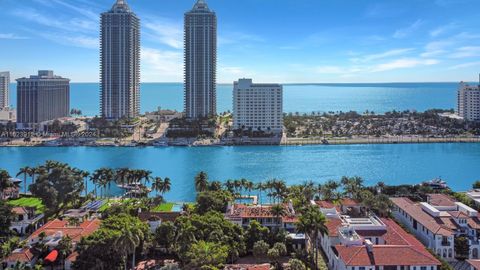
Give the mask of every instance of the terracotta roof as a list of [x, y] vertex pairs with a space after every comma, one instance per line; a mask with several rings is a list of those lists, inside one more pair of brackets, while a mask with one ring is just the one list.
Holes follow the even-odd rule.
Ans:
[[101, 221], [97, 219], [87, 220], [82, 223], [78, 226], [69, 226], [68, 221], [64, 220], [55, 219], [55, 220], [50, 221], [43, 226], [39, 229], [34, 232], [28, 239], [30, 240], [36, 238], [43, 232], [48, 236], [53, 235], [61, 231], [65, 237], [67, 235], [71, 237], [73, 242], [79, 242], [81, 238], [89, 235], [96, 231], [100, 226]]
[[14, 214], [21, 215], [28, 214], [28, 210], [24, 207], [14, 207], [13, 206], [12, 211]]
[[338, 229], [342, 224], [342, 220], [340, 219], [330, 218], [332, 219], [327, 219], [326, 226], [328, 230], [328, 233], [330, 237], [337, 237], [338, 235]]
[[366, 246], [355, 246], [349, 247], [338, 245], [335, 247], [338, 252], [340, 258], [345, 262], [346, 266], [395, 266], [400, 265], [415, 266], [436, 265], [440, 265], [440, 262], [432, 256], [427, 255], [413, 247], [407, 246], [373, 245], [371, 254], [369, 253]]
[[[226, 216], [232, 218], [275, 218], [271, 211], [272, 205], [264, 205], [254, 206], [242, 204], [236, 204], [232, 206], [233, 210], [232, 212], [227, 212]], [[298, 221], [297, 216], [292, 213], [289, 209], [288, 205], [283, 204], [286, 214], [285, 216], [282, 216], [282, 221], [285, 223], [293, 223]]]
[[434, 206], [455, 206], [455, 200], [451, 197], [449, 195], [443, 194], [429, 194], [427, 195], [428, 199], [428, 203]]
[[397, 198], [390, 198], [393, 203], [404, 211], [418, 222], [425, 226], [429, 230], [435, 234], [441, 234], [439, 235], [449, 236], [453, 235], [452, 229], [454, 229], [449, 219], [447, 220], [440, 218], [435, 218], [424, 212], [422, 208], [417, 204], [411, 201], [410, 199], [402, 197]]
[[467, 261], [474, 269], [479, 270], [480, 270], [480, 260], [467, 260]]
[[31, 250], [29, 249], [24, 249], [20, 250], [16, 250], [11, 253], [5, 260], [7, 262], [20, 262], [27, 263], [32, 261], [34, 257], [34, 256]]
[[351, 207], [360, 206], [360, 203], [358, 201], [348, 198], [343, 198], [340, 202], [340, 203], [342, 206]]
[[226, 265], [224, 269], [225, 270], [270, 270], [270, 264], [237, 264], [233, 265]]
[[467, 222], [470, 227], [474, 229], [480, 229], [480, 220], [478, 216], [477, 217], [473, 217], [468, 219]]
[[334, 246], [343, 262], [348, 266], [371, 266], [408, 265], [414, 266], [417, 265], [440, 265], [440, 263], [434, 256], [430, 254], [420, 241], [410, 234], [405, 231], [396, 223], [390, 219], [382, 219], [388, 230], [368, 231], [356, 230], [357, 234], [365, 237], [372, 236], [382, 236], [386, 243], [382, 245], [373, 245], [371, 254], [365, 245], [359, 246], [348, 246], [340, 245]]

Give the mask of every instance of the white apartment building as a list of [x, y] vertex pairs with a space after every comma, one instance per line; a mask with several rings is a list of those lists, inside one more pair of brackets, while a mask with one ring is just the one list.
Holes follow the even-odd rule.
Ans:
[[409, 229], [424, 245], [432, 250], [439, 256], [448, 261], [455, 261], [455, 238], [462, 236], [468, 239], [470, 248], [469, 255], [470, 259], [479, 259], [480, 244], [477, 233], [480, 228], [480, 224], [479, 215], [477, 211], [461, 203], [456, 201], [448, 195], [440, 194], [429, 194], [427, 202], [416, 203], [407, 198], [390, 198], [394, 205], [392, 213], [396, 219]]
[[235, 129], [251, 129], [255, 131], [260, 130], [267, 132], [282, 133], [283, 129], [283, 86], [279, 84], [254, 84], [251, 79], [240, 79], [234, 83], [233, 100], [234, 126]]
[[458, 94], [458, 98], [457, 111], [458, 115], [469, 121], [480, 121], [480, 86], [472, 86], [465, 83], [461, 82], [459, 87]]

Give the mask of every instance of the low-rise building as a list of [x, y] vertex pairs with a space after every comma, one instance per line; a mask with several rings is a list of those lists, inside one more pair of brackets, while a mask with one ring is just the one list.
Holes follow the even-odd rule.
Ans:
[[14, 217], [11, 223], [10, 230], [15, 231], [19, 235], [24, 235], [32, 232], [36, 230], [41, 224], [41, 222], [44, 216], [43, 214], [36, 214], [36, 208], [30, 207], [13, 207], [12, 212], [14, 213]]
[[178, 112], [174, 110], [163, 110], [159, 107], [157, 111], [149, 112], [145, 112], [145, 116], [148, 120], [156, 122], [170, 122], [171, 120], [180, 118], [184, 117], [184, 113], [182, 112]]
[[10, 255], [5, 258], [3, 262], [3, 266], [7, 269], [15, 269], [15, 267], [18, 263], [22, 264], [28, 269], [33, 269], [33, 268], [38, 260], [38, 257], [34, 255], [34, 250], [29, 248], [20, 248], [15, 250], [10, 254]]
[[448, 261], [454, 261], [456, 256], [455, 247], [455, 241], [459, 236], [468, 239], [469, 251], [467, 255], [470, 259], [479, 259], [480, 244], [477, 232], [480, 230], [480, 221], [478, 212], [465, 204], [455, 201], [452, 197], [442, 194], [429, 194], [426, 202], [414, 202], [407, 198], [390, 198], [394, 205], [392, 212], [395, 218], [405, 226], [427, 247], [432, 250], [439, 256]]
[[320, 245], [327, 257], [327, 262], [329, 269], [338, 270], [414, 270], [436, 270], [440, 263], [422, 244], [411, 235], [404, 231], [400, 226], [390, 219], [382, 219], [372, 214], [359, 215], [356, 217], [352, 217], [334, 208], [328, 210], [327, 225], [328, 233], [320, 236]]
[[267, 228], [282, 228], [289, 232], [294, 233], [296, 232], [295, 223], [299, 220], [291, 203], [283, 204], [285, 214], [277, 217], [272, 211], [273, 205], [257, 205], [235, 204], [229, 205], [225, 214], [226, 219], [245, 228], [249, 225], [251, 221], [255, 220]]

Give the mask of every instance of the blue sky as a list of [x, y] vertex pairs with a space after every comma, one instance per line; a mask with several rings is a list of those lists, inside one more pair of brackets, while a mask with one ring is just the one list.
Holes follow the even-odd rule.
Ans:
[[[480, 70], [480, 21], [478, 17], [479, 0], [256, 0], [207, 0], [210, 8], [217, 12], [219, 25], [218, 62], [218, 82], [229, 83], [241, 77], [253, 77], [255, 81], [292, 83], [297, 82], [413, 82], [436, 81], [476, 81]], [[0, 0], [0, 70], [11, 70], [13, 79], [35, 73], [39, 69], [52, 69], [60, 75], [70, 78], [75, 82], [97, 82], [99, 57], [98, 44], [99, 14], [112, 6], [114, 0]], [[192, 7], [194, 0], [128, 0], [131, 7], [142, 19], [142, 82], [182, 82], [183, 54], [183, 13]]]

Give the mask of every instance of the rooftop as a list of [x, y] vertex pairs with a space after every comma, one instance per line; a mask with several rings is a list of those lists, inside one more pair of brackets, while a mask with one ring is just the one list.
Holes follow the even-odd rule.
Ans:
[[416, 203], [407, 198], [402, 197], [398, 198], [391, 198], [392, 203], [404, 211], [418, 222], [420, 223], [430, 231], [436, 234], [447, 236], [453, 235], [457, 229], [460, 229], [460, 225], [457, 222], [458, 219], [466, 219], [469, 227], [476, 228], [480, 228], [480, 221], [478, 212], [446, 195], [434, 196], [429, 195], [429, 203]]
[[337, 251], [339, 257], [344, 261], [347, 266], [385, 266], [408, 265], [412, 266], [419, 265], [439, 265], [440, 263], [434, 256], [430, 254], [422, 244], [415, 238], [406, 232], [397, 224], [393, 220], [387, 219], [381, 219], [382, 223], [386, 225], [386, 230], [362, 231], [358, 231], [361, 238], [372, 237], [381, 237], [383, 240], [381, 244], [375, 244], [364, 242], [360, 245], [347, 246], [345, 245], [337, 245], [333, 248]]
[[100, 226], [101, 221], [97, 219], [87, 220], [77, 226], [78, 225], [70, 225], [68, 221], [64, 220], [55, 219], [47, 223], [39, 229], [34, 232], [28, 239], [31, 240], [37, 238], [41, 233], [45, 233], [47, 237], [61, 234], [63, 236], [67, 235], [71, 238], [73, 242], [79, 242], [81, 238], [89, 235], [96, 231]]
[[[271, 209], [273, 205], [251, 205], [239, 204], [235, 204], [231, 206], [227, 210], [226, 216], [230, 218], [273, 218], [276, 216], [272, 213]], [[286, 214], [282, 218], [283, 223], [292, 223], [297, 221], [297, 216], [296, 218], [295, 211], [287, 204], [283, 204], [284, 209]]]
[[32, 261], [34, 257], [34, 254], [33, 254], [31, 249], [26, 248], [24, 249], [17, 249], [12, 252], [5, 260], [5, 261], [10, 262], [18, 262], [27, 263]]

